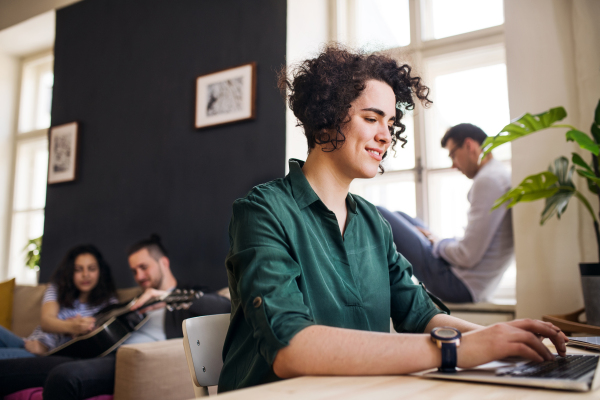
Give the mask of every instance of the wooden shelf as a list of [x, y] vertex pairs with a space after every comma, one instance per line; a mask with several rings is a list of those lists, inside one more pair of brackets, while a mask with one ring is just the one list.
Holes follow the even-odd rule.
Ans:
[[600, 336], [600, 326], [594, 326], [579, 322], [579, 317], [586, 309], [581, 309], [577, 311], [569, 314], [559, 315], [546, 315], [542, 316], [542, 321], [550, 322], [560, 328], [565, 334], [569, 335], [575, 333], [579, 333], [590, 334], [596, 336]]

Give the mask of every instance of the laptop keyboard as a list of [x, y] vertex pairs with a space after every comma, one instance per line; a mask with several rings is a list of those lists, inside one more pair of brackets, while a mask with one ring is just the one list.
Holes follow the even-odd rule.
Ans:
[[598, 356], [582, 355], [568, 355], [564, 357], [558, 357], [553, 361], [546, 361], [541, 363], [531, 362], [514, 368], [498, 370], [497, 375], [517, 377], [566, 379], [575, 380], [595, 369], [598, 362]]

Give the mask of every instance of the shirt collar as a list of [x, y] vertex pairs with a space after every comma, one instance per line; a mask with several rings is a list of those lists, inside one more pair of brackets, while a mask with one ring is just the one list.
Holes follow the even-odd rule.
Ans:
[[474, 178], [485, 168], [489, 165], [491, 164], [495, 164], [496, 161], [498, 161], [494, 158], [492, 158], [482, 166], [479, 169], [476, 174]]
[[[289, 178], [291, 183], [293, 195], [299, 208], [302, 209], [310, 205], [316, 201], [321, 201], [310, 185], [303, 172], [302, 168], [305, 162], [297, 159], [291, 158], [289, 161]], [[346, 200], [350, 212], [357, 214], [356, 207], [357, 209], [356, 202], [351, 194], [349, 192]]]
[[308, 206], [319, 199], [318, 195], [314, 191], [307, 180], [302, 170], [305, 161], [291, 158], [289, 161], [289, 178], [291, 183], [293, 195], [299, 208], [302, 209]]

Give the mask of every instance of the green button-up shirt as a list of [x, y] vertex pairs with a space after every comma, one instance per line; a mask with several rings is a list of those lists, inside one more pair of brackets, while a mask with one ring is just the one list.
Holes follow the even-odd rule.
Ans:
[[287, 176], [256, 187], [245, 197], [234, 202], [229, 230], [230, 248], [226, 261], [232, 307], [231, 322], [223, 350], [224, 363], [219, 382], [219, 392], [251, 386], [279, 379], [273, 372], [272, 365], [279, 349], [286, 347], [297, 332], [314, 324], [369, 331], [389, 332], [391, 317], [398, 332], [422, 332], [433, 316], [440, 313], [423, 289], [411, 281], [412, 268], [408, 261], [396, 251], [390, 227], [374, 206], [360, 197], [349, 194], [346, 200], [348, 210], [347, 225], [343, 238], [334, 212], [328, 209], [313, 190], [302, 172], [303, 161], [291, 159], [290, 172]]

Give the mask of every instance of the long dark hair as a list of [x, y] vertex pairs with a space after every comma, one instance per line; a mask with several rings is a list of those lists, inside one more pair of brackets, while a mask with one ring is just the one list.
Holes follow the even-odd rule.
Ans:
[[53, 274], [50, 281], [57, 286], [58, 294], [58, 302], [61, 307], [73, 307], [74, 300], [78, 299], [80, 292], [74, 283], [75, 261], [77, 257], [83, 254], [89, 254], [95, 257], [99, 267], [99, 279], [97, 285], [93, 288], [88, 297], [88, 304], [92, 306], [100, 305], [107, 302], [111, 297], [116, 296], [115, 289], [109, 265], [107, 264], [99, 250], [94, 245], [89, 244], [85, 245], [79, 245], [69, 250], [58, 267]]

